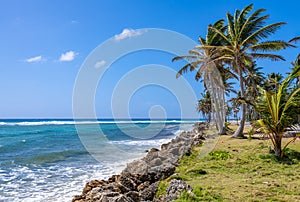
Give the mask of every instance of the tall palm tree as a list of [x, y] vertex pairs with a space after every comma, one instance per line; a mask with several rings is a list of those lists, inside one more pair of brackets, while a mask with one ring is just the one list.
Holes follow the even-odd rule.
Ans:
[[[264, 39], [275, 33], [280, 27], [286, 23], [282, 22], [274, 23], [266, 25], [266, 21], [269, 17], [269, 15], [262, 15], [265, 11], [265, 9], [259, 9], [250, 14], [253, 9], [253, 4], [250, 4], [242, 10], [236, 10], [234, 14], [227, 13], [226, 15], [228, 24], [226, 30], [212, 26], [209, 28], [219, 35], [222, 39], [223, 44], [219, 47], [213, 46], [201, 45], [197, 48], [204, 49], [218, 49], [222, 54], [214, 61], [224, 61], [230, 64], [232, 70], [238, 77], [241, 96], [245, 100], [245, 84], [244, 75], [247, 74], [247, 68], [252, 67], [254, 59], [270, 59], [274, 61], [279, 60], [285, 60], [282, 56], [266, 52], [271, 51], [277, 51], [292, 46], [292, 45], [287, 42], [279, 40], [265, 41], [261, 41]], [[241, 103], [241, 120], [238, 128], [232, 137], [243, 137], [243, 131], [246, 119], [246, 103]]]
[[263, 93], [256, 107], [259, 112], [262, 119], [257, 122], [265, 131], [269, 136], [271, 140], [274, 147], [275, 155], [282, 158], [285, 149], [288, 145], [290, 143], [297, 138], [297, 136], [292, 139], [286, 143], [286, 144], [282, 149], [282, 138], [284, 133], [286, 129], [298, 123], [297, 117], [300, 112], [300, 90], [299, 86], [294, 88], [290, 88], [292, 84], [292, 80], [300, 76], [300, 66], [296, 66], [292, 71], [288, 77], [279, 85], [277, 91], [273, 91], [263, 90]]
[[[205, 88], [210, 92], [213, 112], [217, 120], [216, 122], [219, 126], [220, 133], [226, 133], [225, 128], [225, 111], [224, 82], [222, 77], [220, 71], [224, 72], [224, 70], [221, 62], [215, 61], [215, 58], [219, 57], [219, 52], [216, 48], [207, 50], [199, 49], [195, 47], [195, 48], [189, 51], [189, 55], [183, 56], [179, 56], [175, 57], [172, 61], [181, 60], [183, 59], [189, 62], [181, 68], [178, 72], [177, 77], [181, 76], [181, 75], [189, 70], [192, 71], [197, 71], [194, 78], [198, 81], [200, 78], [204, 78]], [[206, 35], [206, 38], [199, 37], [199, 41], [201, 45], [210, 45], [217, 46], [221, 45], [221, 37], [216, 33], [209, 28]], [[219, 20], [214, 24], [209, 26], [215, 27], [220, 30], [224, 31], [225, 28], [223, 20]]]

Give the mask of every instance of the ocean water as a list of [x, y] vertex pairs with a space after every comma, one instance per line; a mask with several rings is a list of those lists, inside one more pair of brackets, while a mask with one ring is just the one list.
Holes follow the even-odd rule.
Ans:
[[[95, 179], [106, 179], [113, 174], [117, 174], [125, 167], [128, 162], [146, 155], [145, 150], [154, 147], [159, 148], [160, 145], [169, 141], [183, 130], [190, 130], [196, 121], [189, 121], [172, 120], [162, 121], [134, 120], [133, 123], [128, 121], [118, 121], [108, 120], [90, 121], [86, 120], [76, 121], [76, 126], [73, 120], [48, 120], [0, 120], [0, 201], [6, 202], [17, 201], [61, 201], [70, 201], [74, 195], [80, 194], [86, 182]], [[103, 134], [99, 136], [99, 129]]]

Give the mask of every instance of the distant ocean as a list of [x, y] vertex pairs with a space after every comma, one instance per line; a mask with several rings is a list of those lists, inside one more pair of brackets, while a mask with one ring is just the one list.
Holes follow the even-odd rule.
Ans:
[[[32, 119], [20, 120], [0, 120], [0, 202], [25, 201], [71, 201], [73, 195], [80, 194], [85, 185], [85, 183], [93, 179], [106, 179], [113, 174], [117, 174], [125, 167], [128, 162], [146, 155], [145, 150], [153, 147], [157, 147], [173, 138], [183, 130], [190, 130], [196, 121], [189, 121], [172, 120], [162, 121], [134, 120], [134, 125], [143, 128], [150, 124], [157, 124], [164, 125], [163, 129], [156, 135], [148, 139], [134, 138], [125, 134], [120, 130], [120, 126], [129, 129], [132, 127], [131, 133], [141, 133], [141, 130], [137, 130], [127, 121], [118, 121], [108, 120], [90, 121], [84, 120], [77, 122], [88, 129], [86, 133], [90, 134], [97, 133], [100, 127], [105, 135], [107, 143], [119, 148], [114, 155], [118, 157], [118, 152], [126, 151], [122, 158], [115, 158], [112, 162], [100, 161], [95, 160], [84, 147], [79, 137], [73, 120], [42, 119], [36, 120]], [[99, 147], [99, 152], [103, 155], [112, 155], [111, 151], [106, 151], [104, 147]], [[136, 137], [144, 134], [135, 134]]]

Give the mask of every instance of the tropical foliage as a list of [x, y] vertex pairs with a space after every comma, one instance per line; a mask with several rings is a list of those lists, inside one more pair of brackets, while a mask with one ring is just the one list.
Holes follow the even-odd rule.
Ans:
[[[249, 74], [249, 70], [254, 64], [254, 59], [270, 59], [275, 61], [278, 60], [285, 60], [282, 56], [267, 52], [282, 50], [293, 45], [281, 40], [261, 41], [264, 39], [275, 33], [281, 26], [285, 24], [284, 22], [273, 23], [271, 24], [266, 24], [266, 21], [269, 17], [269, 15], [263, 15], [266, 9], [260, 9], [250, 13], [253, 9], [253, 3], [241, 10], [236, 10], [232, 16], [230, 13], [226, 13], [227, 23], [227, 28], [222, 30], [217, 27], [211, 26], [210, 28], [222, 38], [222, 45], [217, 47], [213, 46], [201, 45], [197, 48], [206, 49], [217, 49], [221, 54], [214, 60], [218, 61], [222, 61], [230, 66], [231, 70], [238, 77], [239, 82], [241, 98], [246, 99], [245, 87], [246, 83], [244, 77]], [[239, 127], [233, 136], [236, 137], [243, 137], [243, 131], [246, 118], [246, 103], [241, 103], [241, 119]]]
[[[177, 78], [188, 71], [196, 71], [195, 78], [197, 81], [203, 79], [206, 92], [199, 101], [197, 106], [197, 110], [202, 113], [207, 120], [214, 118], [225, 122], [225, 119], [220, 118], [223, 114], [214, 115], [214, 112], [222, 108], [228, 111], [230, 105], [223, 102], [225, 95], [230, 96], [231, 109], [236, 120], [241, 113], [239, 125], [232, 137], [243, 137], [243, 131], [246, 120], [253, 121], [260, 119], [258, 122], [268, 134], [273, 143], [275, 152], [277, 156], [282, 156], [286, 145], [282, 149], [281, 142], [284, 132], [290, 127], [299, 122], [300, 106], [299, 100], [300, 70], [300, 53], [293, 64], [294, 68], [288, 77], [284, 79], [284, 76], [278, 73], [269, 73], [266, 78], [262, 72], [262, 67], [256, 67], [256, 60], [261, 59], [270, 59], [271, 61], [286, 60], [280, 55], [274, 52], [291, 47], [296, 47], [291, 44], [300, 41], [300, 37], [296, 37], [287, 42], [282, 40], [267, 40], [272, 35], [286, 23], [284, 22], [277, 22], [268, 24], [269, 15], [265, 14], [265, 9], [253, 10], [253, 3], [240, 10], [235, 10], [234, 14], [226, 13], [226, 20], [220, 20], [213, 24], [208, 26], [207, 33], [205, 38], [199, 37], [199, 45], [190, 50], [188, 55], [174, 57], [173, 61], [180, 60], [184, 60], [188, 62], [178, 71]], [[239, 90], [234, 89], [234, 80], [238, 81]], [[259, 97], [259, 104], [256, 103]]]
[[[226, 83], [225, 78], [229, 78], [231, 76], [227, 73], [231, 73], [227, 69], [223, 68], [222, 63], [215, 60], [215, 58], [219, 57], [220, 52], [215, 48], [204, 50], [196, 47], [189, 51], [189, 55], [184, 56], [180, 56], [173, 58], [173, 61], [180, 60], [185, 60], [189, 62], [181, 68], [178, 72], [177, 77], [181, 76], [181, 75], [189, 70], [193, 71], [197, 70], [194, 78], [198, 81], [200, 78], [204, 78], [204, 83], [206, 90], [210, 93], [210, 97], [211, 107], [210, 113], [212, 113], [216, 121], [216, 125], [220, 132], [220, 134], [226, 134], [225, 124], [225, 85], [230, 92], [230, 83]], [[218, 46], [221, 45], [222, 39], [213, 31], [209, 29], [208, 30], [205, 38], [199, 37], [200, 44], [205, 46], [208, 45]], [[221, 30], [225, 30], [224, 21], [219, 19], [215, 24], [210, 26], [216, 27]], [[199, 103], [200, 107], [204, 103]]]
[[[199, 37], [200, 44], [190, 51], [188, 55], [175, 57], [172, 61], [183, 59], [189, 62], [179, 70], [177, 76], [181, 75], [189, 70], [196, 71], [195, 78], [197, 80], [204, 76], [204, 83], [208, 83], [205, 76], [212, 72], [212, 68], [216, 68], [220, 73], [223, 80], [222, 87], [228, 89], [232, 86], [229, 80], [238, 79], [240, 88], [238, 100], [241, 107], [241, 120], [238, 128], [232, 137], [243, 137], [243, 131], [246, 119], [247, 111], [251, 114], [248, 119], [258, 116], [254, 109], [251, 105], [246, 106], [248, 102], [253, 103], [253, 98], [258, 97], [258, 90], [257, 86], [261, 84], [264, 79], [260, 72], [260, 68], [255, 67], [255, 59], [270, 59], [274, 61], [285, 59], [280, 55], [273, 54], [274, 51], [277, 51], [294, 46], [289, 43], [281, 40], [265, 40], [270, 36], [276, 32], [286, 22], [280, 22], [269, 24], [265, 23], [269, 16], [264, 14], [265, 9], [259, 9], [253, 12], [253, 3], [240, 10], [236, 10], [234, 14], [226, 13], [226, 25], [224, 20], [220, 20], [208, 27], [207, 33], [205, 38]], [[210, 97], [214, 98], [213, 90]], [[291, 41], [298, 41], [297, 37]]]
[[255, 106], [260, 113], [261, 119], [256, 122], [264, 129], [270, 138], [274, 147], [274, 151], [276, 156], [282, 157], [285, 149], [288, 145], [291, 142], [297, 138], [297, 135], [282, 148], [282, 139], [285, 132], [287, 128], [291, 128], [300, 121], [298, 119], [298, 115], [300, 112], [300, 90], [299, 86], [293, 86], [292, 81], [296, 78], [300, 76], [300, 66], [296, 66], [287, 78], [282, 81], [283, 82], [276, 87], [279, 89], [269, 91], [269, 90], [264, 89], [261, 98], [260, 96], [259, 103]]

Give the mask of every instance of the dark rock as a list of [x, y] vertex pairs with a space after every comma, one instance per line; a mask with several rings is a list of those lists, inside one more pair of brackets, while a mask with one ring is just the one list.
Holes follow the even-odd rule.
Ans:
[[134, 191], [130, 191], [124, 195], [126, 196], [126, 197], [131, 199], [131, 200], [135, 202], [139, 202], [140, 201], [139, 192]]
[[128, 173], [124, 173], [126, 174], [121, 175], [119, 179], [119, 183], [123, 185], [125, 187], [130, 190], [135, 191], [137, 190], [137, 185], [134, 179], [132, 179], [132, 176]]
[[108, 182], [116, 182], [117, 180], [120, 176], [121, 175], [112, 175], [108, 180]]
[[141, 200], [146, 201], [153, 201], [154, 198], [158, 188], [159, 182], [156, 182], [152, 184], [151, 185], [140, 192], [140, 196]]
[[151, 148], [149, 152], [149, 153], [154, 152], [156, 152], [160, 150], [156, 148]]
[[140, 191], [146, 188], [147, 187], [149, 187], [151, 183], [149, 182], [151, 181], [146, 181], [144, 182], [137, 187], [137, 190]]
[[123, 195], [119, 196], [113, 199], [111, 202], [137, 202], [133, 200], [132, 199], [127, 197]]
[[170, 144], [171, 143], [165, 143], [167, 144], [162, 144], [161, 146], [161, 150], [167, 150]]

